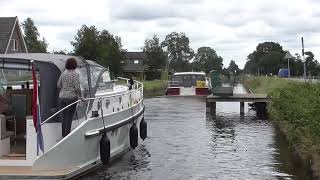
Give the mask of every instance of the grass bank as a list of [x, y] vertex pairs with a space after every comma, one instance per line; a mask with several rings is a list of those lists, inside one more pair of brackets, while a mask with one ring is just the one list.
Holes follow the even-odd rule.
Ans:
[[312, 169], [316, 178], [320, 178], [320, 84], [310, 83], [302, 83], [289, 81], [285, 79], [260, 77], [246, 77], [243, 83], [255, 93], [266, 93], [272, 97], [272, 101], [268, 106], [268, 111], [271, 119], [281, 130], [286, 136], [291, 148], [295, 150], [302, 159], [309, 161]]
[[271, 92], [273, 90], [277, 88], [284, 88], [290, 84], [295, 82], [287, 80], [288, 79], [269, 77], [263, 77], [259, 76], [261, 77], [247, 77], [241, 78], [245, 86], [251, 90], [252, 92], [257, 93], [267, 94]]
[[161, 96], [165, 94], [165, 92], [167, 85], [167, 81], [165, 80], [154, 80], [152, 81], [145, 81], [143, 82], [144, 86], [144, 97], [148, 98], [157, 96]]

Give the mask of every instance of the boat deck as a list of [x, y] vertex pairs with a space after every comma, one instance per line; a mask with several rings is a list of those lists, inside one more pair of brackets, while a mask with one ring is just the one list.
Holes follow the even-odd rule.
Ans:
[[54, 179], [60, 179], [67, 178], [66, 176], [71, 173], [75, 170], [74, 168], [64, 169], [54, 170], [38, 171], [32, 170], [32, 167], [22, 167], [16, 166], [14, 167], [0, 167], [0, 176], [5, 178], [24, 179], [34, 178], [49, 179], [47, 178]]

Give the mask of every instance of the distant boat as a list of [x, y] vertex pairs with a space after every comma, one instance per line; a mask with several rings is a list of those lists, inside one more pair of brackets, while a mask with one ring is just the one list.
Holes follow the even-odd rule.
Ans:
[[172, 75], [171, 80], [172, 81], [168, 81], [168, 83], [166, 91], [166, 95], [171, 96], [208, 96], [211, 89], [210, 81], [208, 77], [207, 79], [205, 72], [177, 72]]
[[[2, 94], [8, 101], [1, 101], [0, 124], [1, 137], [0, 142], [0, 178], [11, 179], [35, 178], [46, 179], [68, 179], [79, 175], [89, 170], [120, 156], [128, 150], [137, 146], [138, 135], [146, 137], [146, 126], [143, 116], [144, 112], [143, 97], [143, 83], [123, 78], [117, 79], [124, 81], [122, 84], [110, 79], [109, 70], [95, 62], [72, 56], [47, 54], [31, 54], [0, 54], [1, 63], [0, 68], [2, 69], [31, 71], [31, 66], [35, 65], [39, 80], [39, 91], [41, 115], [40, 115], [44, 146], [44, 152], [37, 150], [37, 134], [33, 123], [32, 108], [36, 104], [32, 103], [33, 87], [25, 84], [17, 85], [13, 87], [9, 84], [5, 85]], [[64, 108], [58, 111], [58, 90], [56, 86], [60, 74], [64, 71], [66, 60], [71, 57], [75, 58], [79, 66], [78, 70], [80, 75], [82, 93], [85, 99], [76, 101], [77, 107], [74, 115], [70, 134], [63, 138], [61, 132], [61, 122], [59, 122], [59, 113], [69, 107]], [[130, 84], [131, 88], [126, 85]]]

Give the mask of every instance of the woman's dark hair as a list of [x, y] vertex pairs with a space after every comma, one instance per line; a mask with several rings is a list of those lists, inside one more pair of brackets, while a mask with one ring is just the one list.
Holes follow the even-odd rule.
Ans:
[[67, 59], [67, 61], [65, 67], [67, 69], [76, 69], [77, 67], [77, 60], [76, 62], [75, 58], [71, 58]]

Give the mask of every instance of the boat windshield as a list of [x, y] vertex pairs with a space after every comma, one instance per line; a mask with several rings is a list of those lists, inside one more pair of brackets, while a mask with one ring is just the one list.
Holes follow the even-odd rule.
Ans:
[[0, 95], [4, 95], [5, 91], [5, 87], [6, 81], [5, 76], [3, 70], [1, 70], [0, 77]]
[[80, 76], [80, 82], [81, 92], [83, 97], [89, 97], [89, 89], [88, 80], [87, 71], [86, 67], [82, 67], [78, 69]]
[[111, 89], [113, 88], [113, 84], [111, 80], [110, 75], [108, 70], [106, 70], [106, 72], [105, 70], [101, 76], [100, 76], [97, 86], [97, 90], [104, 90]]
[[195, 86], [197, 85], [197, 81], [205, 81], [206, 76], [199, 74], [183, 74], [179, 75], [173, 75], [172, 80], [173, 81], [178, 82], [178, 86], [182, 86], [187, 87]]
[[91, 76], [91, 80], [92, 88], [95, 88], [96, 85], [100, 74], [101, 74], [104, 68], [102, 67], [92, 65], [90, 66]]

